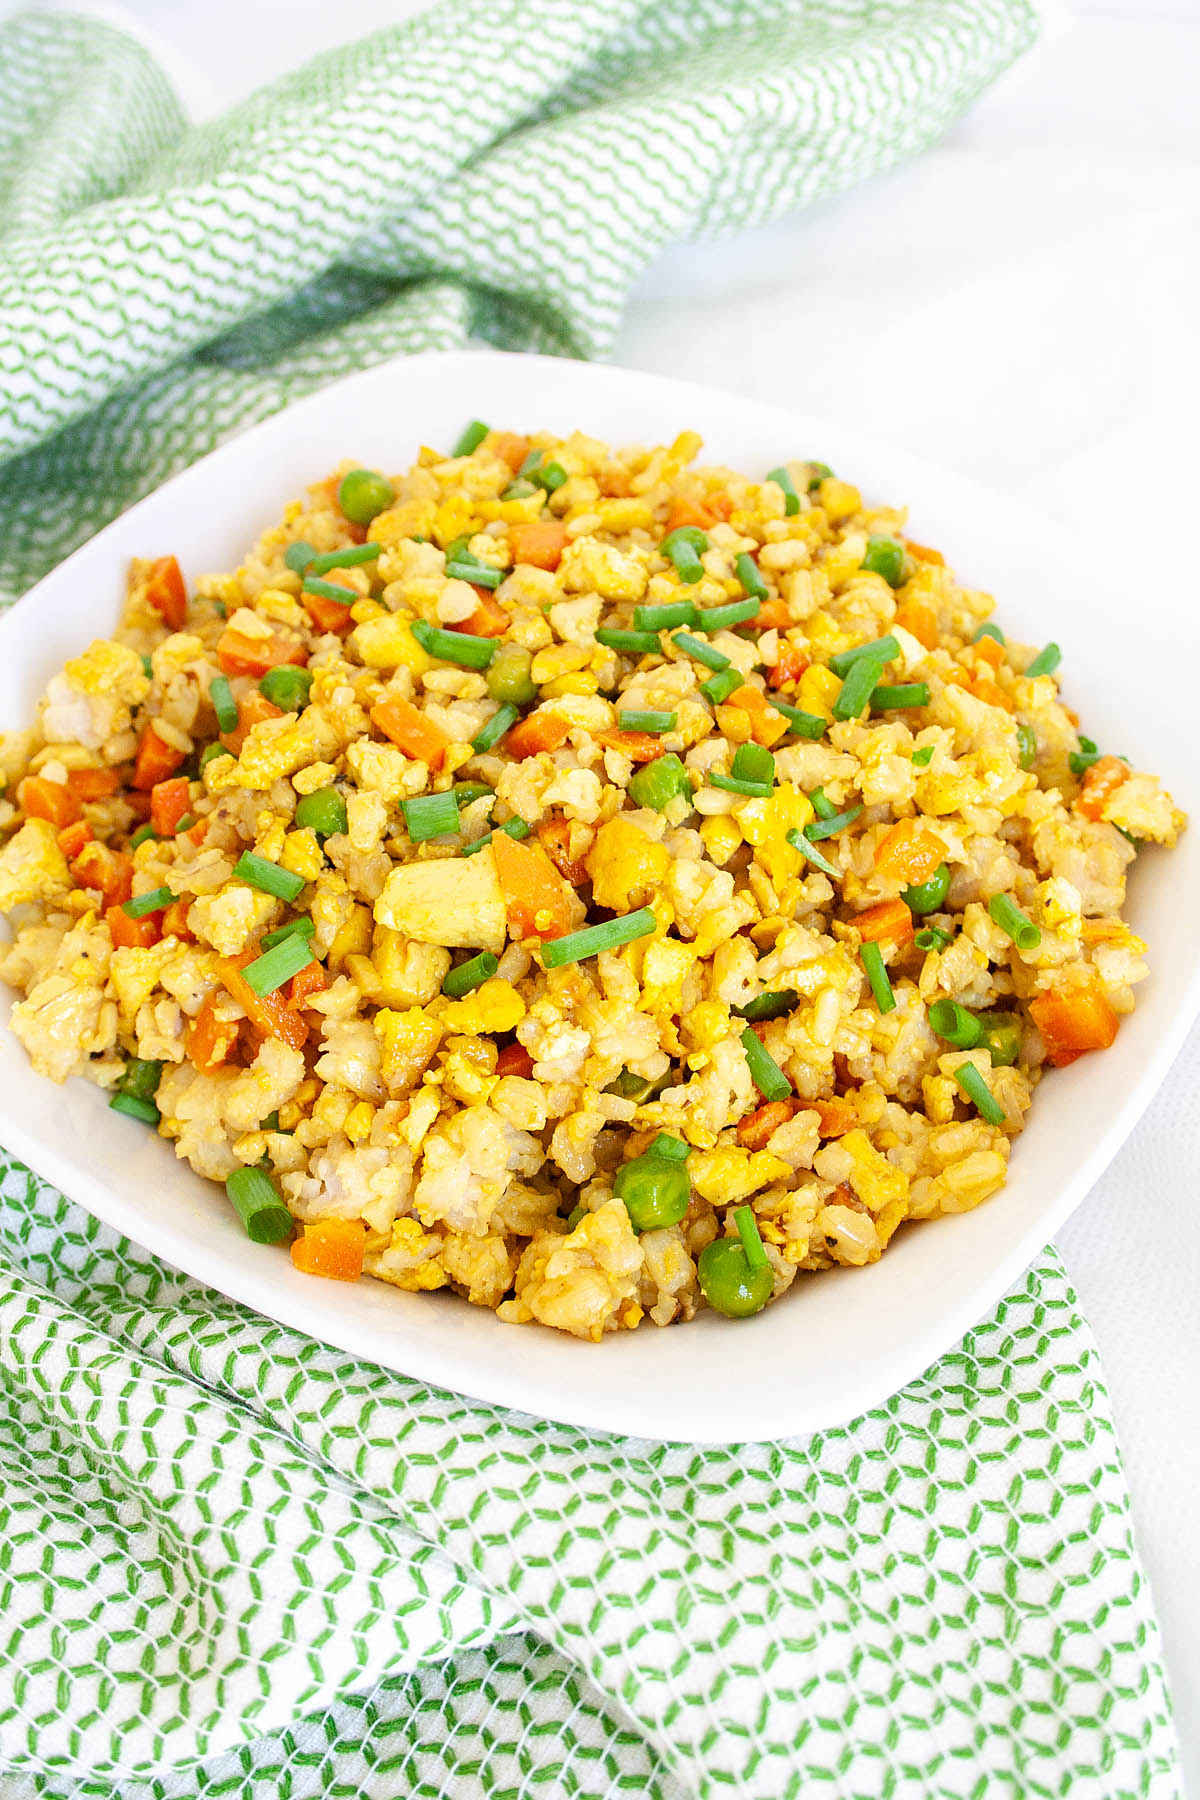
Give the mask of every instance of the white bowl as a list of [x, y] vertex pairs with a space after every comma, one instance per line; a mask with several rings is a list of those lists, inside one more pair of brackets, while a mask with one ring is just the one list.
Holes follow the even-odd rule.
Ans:
[[[1082, 1199], [1150, 1101], [1200, 1004], [1200, 939], [1192, 911], [1200, 883], [1200, 829], [1193, 827], [1176, 852], [1146, 851], [1131, 874], [1129, 918], [1150, 943], [1151, 975], [1112, 1049], [1048, 1076], [1013, 1155], [1008, 1187], [972, 1213], [905, 1228], [877, 1266], [799, 1279], [783, 1302], [745, 1323], [706, 1313], [687, 1327], [617, 1334], [594, 1346], [538, 1327], [515, 1328], [449, 1294], [409, 1295], [367, 1279], [350, 1286], [296, 1274], [283, 1250], [250, 1246], [221, 1189], [196, 1177], [164, 1141], [110, 1110], [98, 1090], [79, 1079], [60, 1089], [34, 1074], [16, 1038], [0, 1031], [0, 1140], [41, 1175], [151, 1252], [264, 1314], [399, 1372], [539, 1416], [646, 1437], [711, 1443], [784, 1437], [835, 1425], [886, 1399], [986, 1314]], [[0, 622], [0, 727], [26, 725], [47, 680], [68, 657], [116, 625], [129, 557], [176, 553], [188, 578], [231, 567], [288, 500], [344, 457], [399, 471], [425, 442], [448, 448], [470, 417], [521, 430], [580, 428], [617, 444], [668, 440], [686, 426], [704, 433], [704, 458], [759, 472], [795, 455], [821, 457], [879, 502], [909, 504], [914, 537], [940, 546], [963, 579], [996, 594], [999, 620], [1018, 640], [1062, 644], [1065, 693], [1094, 737], [1162, 775], [1181, 803], [1196, 811], [1195, 647], [1156, 644], [1153, 616], [1135, 581], [1106, 564], [1100, 504], [1096, 540], [1089, 547], [955, 478], [811, 420], [710, 390], [623, 370], [554, 359], [471, 352], [414, 356], [341, 381], [246, 432], [131, 509], [60, 566]]]

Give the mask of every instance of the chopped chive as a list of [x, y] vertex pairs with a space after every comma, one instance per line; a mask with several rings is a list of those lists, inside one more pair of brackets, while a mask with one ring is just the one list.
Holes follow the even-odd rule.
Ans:
[[971, 642], [978, 643], [983, 637], [989, 637], [1002, 646], [1006, 646], [1006, 637], [1002, 630], [992, 622], [986, 622], [978, 628]]
[[770, 798], [774, 790], [772, 783], [739, 778], [711, 772], [706, 778], [708, 785], [740, 795], [755, 798]]
[[621, 630], [602, 628], [594, 633], [597, 642], [616, 651], [636, 655], [660, 652], [662, 647], [658, 635], [652, 632]]
[[341, 584], [332, 583], [314, 576], [305, 575], [302, 584], [303, 592], [333, 600], [348, 606], [355, 604], [361, 597], [356, 591]]
[[681, 527], [669, 533], [659, 546], [659, 552], [673, 563], [682, 582], [693, 585], [702, 579], [704, 571], [700, 558], [701, 554], [708, 549], [708, 540], [704, 532], [695, 527]]
[[209, 693], [220, 731], [227, 732], [235, 730], [238, 723], [238, 708], [233, 696], [229, 680], [223, 675], [217, 675], [211, 681]]
[[310, 915], [300, 915], [260, 939], [259, 949], [264, 951], [292, 936], [311, 940], [315, 931], [315, 924]]
[[808, 796], [818, 820], [830, 820], [836, 815], [837, 809], [827, 798], [822, 787], [818, 786], [812, 789]]
[[660, 734], [673, 731], [677, 723], [677, 713], [655, 710], [632, 710], [618, 712], [618, 727], [624, 731], [639, 731], [651, 734]]
[[769, 1262], [752, 1208], [748, 1205], [742, 1205], [735, 1209], [733, 1217], [742, 1245], [747, 1268], [752, 1271], [768, 1267]]
[[147, 822], [139, 827], [132, 835], [129, 840], [129, 849], [134, 850], [142, 843], [155, 838], [156, 834], [151, 824]]
[[856, 819], [864, 810], [861, 804], [848, 809], [835, 813], [830, 817], [816, 820], [804, 828], [805, 836], [812, 842], [823, 840], [837, 834]]
[[672, 641], [686, 654], [703, 665], [715, 671], [730, 668], [730, 659], [711, 646], [687, 632], [680, 631], [674, 634]]
[[790, 1081], [775, 1062], [753, 1029], [748, 1025], [740, 1036], [752, 1080], [766, 1101], [777, 1101], [789, 1097], [793, 1091]]
[[988, 912], [992, 919], [1013, 942], [1019, 950], [1026, 951], [1036, 948], [1041, 940], [1041, 931], [1012, 901], [1007, 895], [998, 893], [991, 896], [988, 901]]
[[861, 564], [861, 569], [878, 574], [892, 587], [896, 588], [901, 584], [904, 564], [904, 548], [898, 541], [886, 535], [871, 535], [868, 539], [867, 548]]
[[899, 655], [900, 647], [895, 637], [890, 633], [881, 638], [870, 641], [836, 655], [830, 659], [829, 666], [832, 672], [841, 678], [845, 677], [851, 667], [863, 659], [882, 665]]
[[291, 1234], [292, 1218], [269, 1177], [260, 1166], [238, 1168], [226, 1179], [226, 1192], [252, 1242], [271, 1243], [281, 1242]]
[[260, 1122], [259, 1129], [265, 1132], [278, 1132], [280, 1128], [279, 1114], [277, 1109], [271, 1112]]
[[914, 751], [911, 760], [913, 766], [926, 767], [932, 761], [935, 745], [925, 745]]
[[498, 647], [496, 639], [441, 629], [417, 619], [410, 627], [413, 637], [431, 655], [441, 660], [478, 671], [487, 668], [495, 656]]
[[453, 559], [447, 556], [444, 573], [448, 579], [460, 579], [474, 585], [494, 589], [501, 583], [506, 572], [492, 566], [463, 553]]
[[785, 499], [785, 516], [793, 516], [800, 511], [800, 500], [795, 488], [790, 474], [786, 467], [781, 466], [768, 471], [765, 479], [776, 483], [783, 491]]
[[499, 960], [493, 953], [485, 951], [449, 971], [442, 984], [442, 993], [448, 997], [458, 999], [463, 997], [497, 974]]
[[481, 420], [476, 419], [470, 422], [460, 435], [451, 452], [451, 458], [455, 459], [472, 455], [488, 434], [490, 427]]
[[1018, 724], [1017, 729], [1019, 766], [1024, 772], [1033, 768], [1037, 753], [1037, 738], [1034, 729], [1027, 724]]
[[499, 707], [495, 714], [488, 720], [471, 741], [472, 748], [481, 753], [491, 750], [519, 718], [519, 709], [513, 704], [504, 704]]
[[794, 707], [778, 699], [768, 697], [768, 704], [788, 721], [791, 730], [799, 736], [812, 741], [819, 739], [827, 729], [827, 722], [821, 717]]
[[201, 776], [210, 763], [222, 757], [229, 757], [233, 754], [225, 745], [218, 743], [209, 743], [203, 750], [199, 760], [198, 771]]
[[378, 559], [384, 549], [381, 543], [367, 542], [360, 545], [351, 545], [313, 557], [306, 570], [310, 575], [319, 577], [333, 569], [361, 565]]
[[274, 991], [315, 960], [311, 946], [304, 937], [292, 933], [246, 966], [242, 972], [247, 983], [261, 998]]
[[1045, 646], [1026, 668], [1024, 673], [1027, 678], [1034, 678], [1054, 672], [1061, 660], [1061, 649], [1056, 643], [1052, 642]]
[[745, 600], [730, 602], [721, 606], [698, 609], [696, 628], [707, 633], [730, 628], [753, 619], [759, 610], [758, 599], [749, 598]]
[[716, 706], [723, 703], [744, 684], [745, 678], [738, 669], [731, 667], [716, 674], [711, 678], [701, 684], [700, 691]]
[[285, 565], [295, 573], [303, 575], [306, 570], [318, 553], [312, 545], [303, 540], [298, 540], [290, 544], [284, 555]]
[[495, 798], [494, 790], [485, 782], [470, 782], [456, 783], [453, 790], [460, 811], [484, 796]]
[[938, 951], [945, 947], [951, 940], [952, 934], [944, 929], [936, 927], [925, 927], [915, 933], [914, 942], [917, 947], [927, 952]]
[[259, 890], [292, 904], [305, 886], [305, 878], [251, 852], [243, 852], [233, 870], [233, 875]]
[[749, 1022], [756, 1022], [784, 1016], [792, 1011], [798, 1003], [799, 997], [798, 991], [790, 988], [765, 992], [753, 998], [744, 1005], [733, 1009], [740, 1016]]
[[878, 942], [868, 940], [860, 945], [860, 956], [880, 1013], [886, 1015], [896, 1007], [895, 995], [884, 962]]
[[865, 659], [852, 664], [843, 680], [841, 688], [832, 705], [832, 710], [835, 720], [845, 720], [856, 719], [861, 715], [878, 683], [880, 663]]
[[164, 909], [172, 903], [175, 897], [168, 887], [162, 886], [122, 903], [122, 909], [130, 919], [137, 920]]
[[953, 1072], [953, 1078], [968, 1100], [972, 1102], [984, 1120], [995, 1127], [1006, 1123], [1006, 1113], [992, 1095], [982, 1074], [973, 1062], [966, 1062]]
[[691, 1155], [691, 1146], [683, 1140], [669, 1133], [662, 1132], [657, 1135], [643, 1155], [674, 1161], [684, 1161]]
[[1082, 735], [1079, 738], [1079, 750], [1069, 754], [1068, 763], [1072, 773], [1081, 775], [1102, 757], [1094, 740]]
[[153, 1102], [127, 1093], [115, 1092], [108, 1103], [111, 1109], [149, 1125], [157, 1125], [160, 1118], [160, 1111]]
[[523, 839], [529, 835], [530, 826], [518, 816], [485, 834], [479, 839], [465, 846], [460, 853], [464, 856], [471, 855], [483, 849], [497, 832], [502, 832], [515, 839]]
[[535, 472], [533, 480], [549, 494], [555, 492], [564, 485], [568, 478], [566, 470], [555, 459], [545, 463]]
[[746, 743], [738, 746], [733, 759], [731, 772], [736, 779], [770, 784], [774, 782], [776, 773], [774, 756], [769, 749], [755, 743]]
[[456, 833], [460, 830], [458, 798], [452, 790], [403, 800], [402, 805], [409, 837], [414, 843], [433, 839]]
[[541, 947], [541, 958], [545, 968], [554, 968], [564, 966], [618, 947], [653, 932], [657, 923], [653, 910], [648, 906], [633, 912], [543, 943]]
[[542, 449], [534, 449], [529, 451], [523, 460], [517, 472], [518, 479], [526, 479], [531, 476], [541, 463], [545, 453]]
[[945, 999], [934, 1002], [928, 1009], [929, 1026], [938, 1037], [956, 1049], [971, 1049], [979, 1042], [983, 1034], [983, 1026], [975, 1014], [955, 1001]]
[[833, 471], [828, 465], [818, 461], [810, 461], [807, 465], [810, 471], [808, 487], [810, 493], [820, 486], [823, 480], [829, 478], [833, 475]]
[[118, 1084], [120, 1091], [127, 1095], [143, 1100], [154, 1099], [161, 1077], [164, 1065], [161, 1060], [132, 1058], [126, 1060], [122, 1075]]
[[653, 605], [641, 605], [634, 608], [634, 625], [637, 631], [656, 632], [682, 626], [694, 625], [697, 621], [698, 610], [693, 601], [686, 600]]
[[153, 678], [153, 670], [151, 658], [148, 654], [143, 654], [141, 660], [144, 674], [148, 678]]
[[810, 841], [803, 831], [796, 829], [787, 832], [787, 841], [810, 862], [828, 876], [838, 878], [839, 872]]
[[915, 682], [893, 685], [881, 684], [876, 686], [871, 695], [871, 707], [876, 711], [897, 710], [929, 706], [931, 697], [928, 683]]
[[760, 602], [768, 599], [768, 591], [754, 558], [749, 552], [742, 552], [735, 557], [735, 571], [737, 578], [749, 596]]

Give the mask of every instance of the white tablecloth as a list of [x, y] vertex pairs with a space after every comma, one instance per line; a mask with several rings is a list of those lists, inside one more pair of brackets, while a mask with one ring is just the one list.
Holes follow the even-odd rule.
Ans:
[[[1200, 4], [1184, 0], [1057, 0], [1042, 42], [934, 152], [865, 188], [731, 243], [683, 248], [666, 255], [636, 293], [615, 360], [749, 392], [909, 448], [1052, 516], [1139, 573], [1138, 616], [1165, 645], [1196, 634], [1194, 503], [1200, 356], [1194, 313], [1200, 285]], [[1133, 1138], [1059, 1239], [1098, 1339], [1115, 1403], [1143, 1555], [1156, 1593], [1191, 1791], [1200, 1798], [1200, 1564], [1195, 1547], [1194, 1500], [1200, 1485], [1200, 1031], [1196, 1032]], [[129, 9], [92, 8], [141, 29], [174, 72], [194, 112], [210, 111], [328, 44], [419, 10], [419, 0], [357, 0], [351, 15], [317, 0], [130, 0]]]

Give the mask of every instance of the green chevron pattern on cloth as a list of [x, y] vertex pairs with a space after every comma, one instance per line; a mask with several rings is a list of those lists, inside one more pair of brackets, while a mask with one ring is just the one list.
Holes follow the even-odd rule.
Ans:
[[473, 334], [501, 346], [595, 356], [610, 348], [629, 285], [666, 243], [766, 219], [860, 180], [929, 144], [1032, 37], [1031, 0], [446, 0], [416, 20], [325, 55], [203, 128], [188, 129], [168, 83], [142, 48], [94, 19], [30, 12], [0, 27], [0, 595], [12, 599], [110, 518], [233, 431], [336, 376], [402, 352], [459, 345]]

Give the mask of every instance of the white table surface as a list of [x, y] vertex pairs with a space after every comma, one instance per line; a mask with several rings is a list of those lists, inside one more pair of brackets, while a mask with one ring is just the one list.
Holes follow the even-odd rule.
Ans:
[[[1156, 608], [1155, 631], [1197, 636], [1195, 503], [1200, 350], [1195, 324], [1200, 278], [1200, 0], [1050, 0], [1043, 40], [932, 153], [850, 194], [726, 244], [685, 247], [666, 254], [635, 292], [614, 360], [740, 390], [899, 444], [1052, 516], [1142, 575], [1132, 606]], [[1194, 1520], [1200, 1476], [1200, 1031], [1196, 1032], [1137, 1132], [1058, 1240], [1100, 1344], [1128, 1469], [1137, 1534], [1156, 1597], [1191, 1793], [1200, 1799], [1200, 1565]], [[169, 63], [194, 113], [210, 112], [352, 31], [364, 33], [420, 10], [420, 0], [358, 0], [350, 13], [310, 0], [128, 0], [128, 9], [90, 8], [139, 27]]]

